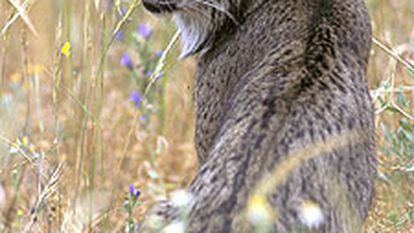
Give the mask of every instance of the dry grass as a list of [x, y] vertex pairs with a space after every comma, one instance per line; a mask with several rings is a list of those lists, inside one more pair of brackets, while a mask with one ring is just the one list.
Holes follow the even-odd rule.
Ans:
[[[119, 16], [120, 6], [115, 4], [109, 7], [106, 0], [83, 1], [28, 0], [24, 1], [9, 0], [0, 2], [0, 189], [0, 232], [123, 232], [129, 215], [123, 206], [128, 196], [128, 185], [133, 184], [141, 190], [140, 205], [132, 209], [131, 218], [139, 220], [150, 204], [174, 190], [186, 186], [191, 180], [197, 169], [193, 140], [194, 115], [192, 101], [192, 78], [194, 67], [192, 60], [176, 61], [178, 53], [176, 47], [166, 57], [162, 78], [155, 82], [139, 108], [135, 108], [129, 97], [135, 89], [142, 93], [149, 80], [143, 78], [143, 69], [150, 64], [153, 53], [167, 46], [175, 31], [168, 19], [160, 20], [146, 13], [139, 7], [133, 11], [133, 1], [122, 1], [124, 6], [131, 10], [125, 17]], [[414, 138], [409, 138], [414, 132], [413, 109], [414, 73], [408, 70], [414, 59], [414, 0], [368, 0], [374, 26], [374, 36], [393, 53], [378, 46], [373, 48], [368, 77], [378, 111], [377, 127], [381, 174], [378, 180], [376, 201], [366, 226], [366, 232], [414, 232], [414, 174]], [[143, 23], [150, 25], [155, 31], [147, 41], [135, 34], [137, 25]], [[135, 67], [133, 73], [119, 63], [124, 53], [130, 54]], [[70, 42], [70, 56], [63, 55], [61, 50], [66, 42]], [[124, 32], [124, 40], [112, 40], [117, 29]], [[144, 45], [150, 53], [145, 56], [140, 55]]]

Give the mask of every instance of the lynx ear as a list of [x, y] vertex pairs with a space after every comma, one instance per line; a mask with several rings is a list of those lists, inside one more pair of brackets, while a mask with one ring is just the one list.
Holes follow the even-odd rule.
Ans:
[[210, 23], [204, 20], [191, 15], [183, 14], [175, 14], [174, 18], [176, 25], [181, 34], [182, 45], [182, 49], [180, 57], [181, 59], [197, 53], [202, 50], [206, 50], [205, 46], [209, 43], [206, 43], [209, 37], [209, 27]]

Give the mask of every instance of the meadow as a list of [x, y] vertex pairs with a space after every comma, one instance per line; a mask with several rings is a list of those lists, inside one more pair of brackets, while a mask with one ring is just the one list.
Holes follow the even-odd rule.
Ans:
[[[179, 60], [179, 43], [175, 42], [176, 30], [169, 17], [157, 18], [145, 12], [138, 0], [0, 0], [0, 232], [134, 232], [144, 213], [155, 201], [168, 197], [174, 190], [185, 189], [196, 173], [198, 168], [193, 139], [194, 129], [193, 86], [194, 62], [192, 58]], [[368, 80], [376, 111], [377, 144], [379, 167], [375, 198], [370, 216], [365, 225], [365, 232], [414, 232], [414, 0], [367, 0], [373, 24], [373, 46], [368, 74]]]

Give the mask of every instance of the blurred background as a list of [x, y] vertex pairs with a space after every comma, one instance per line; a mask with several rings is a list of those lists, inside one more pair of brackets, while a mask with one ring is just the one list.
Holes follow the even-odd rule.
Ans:
[[[169, 17], [157, 18], [145, 12], [138, 0], [1, 0], [0, 4], [0, 214], [0, 232], [133, 232], [146, 209], [157, 200], [167, 197], [172, 191], [185, 188], [195, 175], [198, 167], [193, 143], [194, 113], [192, 100], [194, 65], [193, 59], [178, 60], [179, 44], [172, 41], [176, 30]], [[414, 4], [413, 0], [367, 0], [374, 29], [374, 42], [368, 74], [368, 80], [376, 108], [376, 118], [379, 164], [376, 199], [366, 226], [366, 232], [414, 232]]]

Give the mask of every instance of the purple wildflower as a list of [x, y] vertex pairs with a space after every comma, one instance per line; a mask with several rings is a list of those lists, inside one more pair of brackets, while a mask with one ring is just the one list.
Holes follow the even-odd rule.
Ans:
[[138, 199], [141, 193], [142, 192], [138, 189], [133, 186], [135, 185], [130, 185], [129, 188], [129, 193], [130, 197], [135, 198], [133, 199]]
[[118, 12], [119, 13], [121, 17], [125, 16], [128, 10], [129, 9], [125, 6], [121, 6]]
[[161, 49], [159, 52], [158, 50], [155, 54], [155, 56], [159, 58], [160, 57], [162, 56], [163, 52]]
[[129, 9], [125, 6], [121, 6], [121, 7], [118, 8], [117, 6], [116, 11], [116, 18], [117, 20], [121, 20], [126, 14], [128, 10]]
[[155, 78], [158, 80], [162, 78], [163, 76], [163, 72], [158, 72], [160, 73], [157, 73]]
[[139, 34], [143, 39], [147, 40], [151, 37], [152, 33], [152, 30], [148, 25], [144, 24], [140, 24], [137, 29]]
[[139, 91], [133, 91], [132, 95], [131, 93], [131, 98], [130, 98], [133, 103], [136, 109], [137, 108], [138, 108], [143, 99], [139, 93], [137, 92]]
[[138, 189], [136, 189], [135, 196], [135, 198], [139, 198], [140, 194], [141, 196], [141, 191]]
[[129, 69], [129, 70], [133, 70], [134, 67], [133, 66], [132, 60], [130, 56], [129, 55], [125, 53], [125, 55], [124, 53], [121, 59], [121, 65]]
[[[154, 72], [149, 70], [150, 71], [147, 71], [143, 73], [146, 77], [151, 78], [154, 76]], [[158, 80], [162, 78], [163, 74], [162, 72], [158, 72], [157, 74], [156, 72], [154, 79]]]
[[115, 35], [115, 40], [120, 41], [122, 41], [124, 39], [125, 35], [124, 31], [122, 30], [118, 31]]
[[150, 77], [154, 74], [153, 73], [152, 71], [148, 71], [145, 73], [146, 77]]
[[142, 123], [146, 123], [148, 119], [148, 117], [144, 115], [141, 115], [139, 118], [139, 119]]
[[134, 185], [130, 185], [129, 188], [129, 192], [130, 196], [134, 196], [135, 192], [135, 188]]

